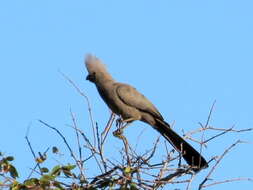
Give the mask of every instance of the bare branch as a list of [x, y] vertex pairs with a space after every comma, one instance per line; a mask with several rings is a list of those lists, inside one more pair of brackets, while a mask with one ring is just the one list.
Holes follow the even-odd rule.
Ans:
[[77, 139], [78, 147], [79, 157], [79, 161], [76, 162], [76, 164], [79, 168], [81, 177], [81, 179], [85, 179], [85, 176], [83, 172], [83, 163], [82, 152], [82, 148], [80, 142], [79, 134], [77, 128], [76, 119], [72, 111], [70, 109], [71, 118], [74, 126]]
[[[30, 141], [28, 137], [28, 133], [29, 133], [30, 126], [28, 126], [27, 132], [25, 138], [31, 152], [35, 161], [36, 161], [36, 155], [33, 149]], [[35, 170], [37, 166], [38, 167], [40, 171], [41, 176], [42, 174], [40, 164], [41, 163], [37, 162], [35, 168]], [[32, 173], [27, 177], [29, 178], [32, 174]]]
[[248, 181], [253, 182], [253, 178], [234, 178], [225, 180], [221, 181], [219, 181], [212, 183], [201, 186], [204, 188], [220, 184], [228, 183], [238, 181]]
[[217, 167], [226, 154], [234, 147], [238, 144], [242, 142], [239, 140], [236, 141], [236, 142], [231, 145], [231, 146], [226, 149], [216, 162], [215, 164], [211, 169], [205, 178], [200, 184], [199, 186], [199, 190], [203, 188], [203, 186], [210, 178], [210, 177]]
[[94, 145], [96, 146], [95, 130], [94, 119], [93, 121], [92, 111], [89, 99], [87, 95], [83, 92], [82, 91], [69, 77], [59, 70], [58, 72], [72, 85], [81, 96], [85, 98], [87, 105], [90, 119], [92, 127], [93, 133]]
[[54, 127], [53, 127], [41, 120], [37, 120], [45, 126], [55, 131], [63, 140], [69, 151], [71, 156], [75, 161], [78, 165], [78, 160], [75, 155], [73, 151], [67, 141], [63, 134], [57, 129]]

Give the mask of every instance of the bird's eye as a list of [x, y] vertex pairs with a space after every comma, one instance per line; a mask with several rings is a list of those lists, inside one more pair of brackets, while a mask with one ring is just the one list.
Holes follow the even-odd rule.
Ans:
[[96, 77], [96, 73], [94, 71], [91, 76], [93, 81], [95, 81]]

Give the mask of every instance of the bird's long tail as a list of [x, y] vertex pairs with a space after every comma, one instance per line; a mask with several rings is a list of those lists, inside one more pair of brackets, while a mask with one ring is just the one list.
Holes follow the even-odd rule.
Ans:
[[198, 151], [197, 151], [188, 143], [181, 137], [175, 132], [171, 129], [170, 125], [164, 121], [157, 119], [154, 128], [159, 131], [162, 136], [179, 152], [188, 164], [192, 167], [194, 171], [197, 171], [203, 168], [204, 168], [208, 167], [208, 163], [206, 161], [201, 155]]

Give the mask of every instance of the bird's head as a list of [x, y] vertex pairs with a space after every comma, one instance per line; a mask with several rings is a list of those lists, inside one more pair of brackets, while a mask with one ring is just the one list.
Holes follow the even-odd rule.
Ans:
[[105, 65], [95, 56], [89, 54], [86, 56], [85, 63], [86, 67], [88, 72], [88, 74], [86, 78], [86, 80], [90, 80], [89, 81], [94, 83], [97, 84], [101, 82], [103, 82], [107, 80], [113, 80], [111, 76], [107, 71]]

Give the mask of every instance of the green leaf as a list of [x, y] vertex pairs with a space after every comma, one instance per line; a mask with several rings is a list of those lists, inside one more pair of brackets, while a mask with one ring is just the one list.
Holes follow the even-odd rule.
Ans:
[[55, 154], [59, 153], [59, 149], [55, 146], [53, 147], [52, 148], [52, 152]]
[[77, 166], [75, 165], [69, 165], [71, 164], [64, 166], [61, 168], [64, 170], [71, 170], [75, 168]]
[[40, 181], [36, 178], [31, 178], [29, 179], [24, 181], [24, 185], [27, 186], [34, 186], [38, 184], [39, 182]]
[[55, 189], [63, 190], [64, 190], [64, 189], [59, 182], [55, 181], [54, 180], [53, 185], [58, 188]]
[[35, 160], [36, 162], [40, 164], [41, 163], [42, 163], [46, 160], [41, 158], [42, 157], [37, 157]]
[[135, 184], [131, 183], [133, 184], [130, 184], [130, 190], [138, 190], [138, 189]]
[[13, 161], [14, 159], [14, 157], [13, 156], [9, 156], [5, 158], [7, 161]]
[[19, 186], [14, 186], [16, 187], [12, 187], [11, 190], [20, 190]]
[[72, 165], [68, 164], [70, 165], [62, 166], [62, 170], [64, 174], [66, 177], [70, 177], [74, 175], [73, 174], [72, 175], [71, 170], [75, 168], [76, 166], [77, 165]]
[[61, 171], [61, 166], [60, 165], [56, 165], [52, 170], [50, 173], [52, 174], [50, 175], [54, 175], [59, 176]]
[[9, 170], [11, 177], [15, 178], [19, 177], [18, 173], [16, 169], [13, 165], [8, 165], [10, 166]]
[[131, 167], [126, 167], [124, 170], [125, 173], [128, 174], [132, 172], [132, 171]]
[[67, 177], [71, 177], [72, 175], [72, 173], [68, 170], [64, 169], [62, 170], [65, 176]]
[[48, 173], [49, 172], [48, 168], [44, 167], [39, 170], [43, 173]]
[[44, 182], [48, 182], [55, 179], [55, 176], [51, 175], [43, 175], [40, 179], [40, 181]]

